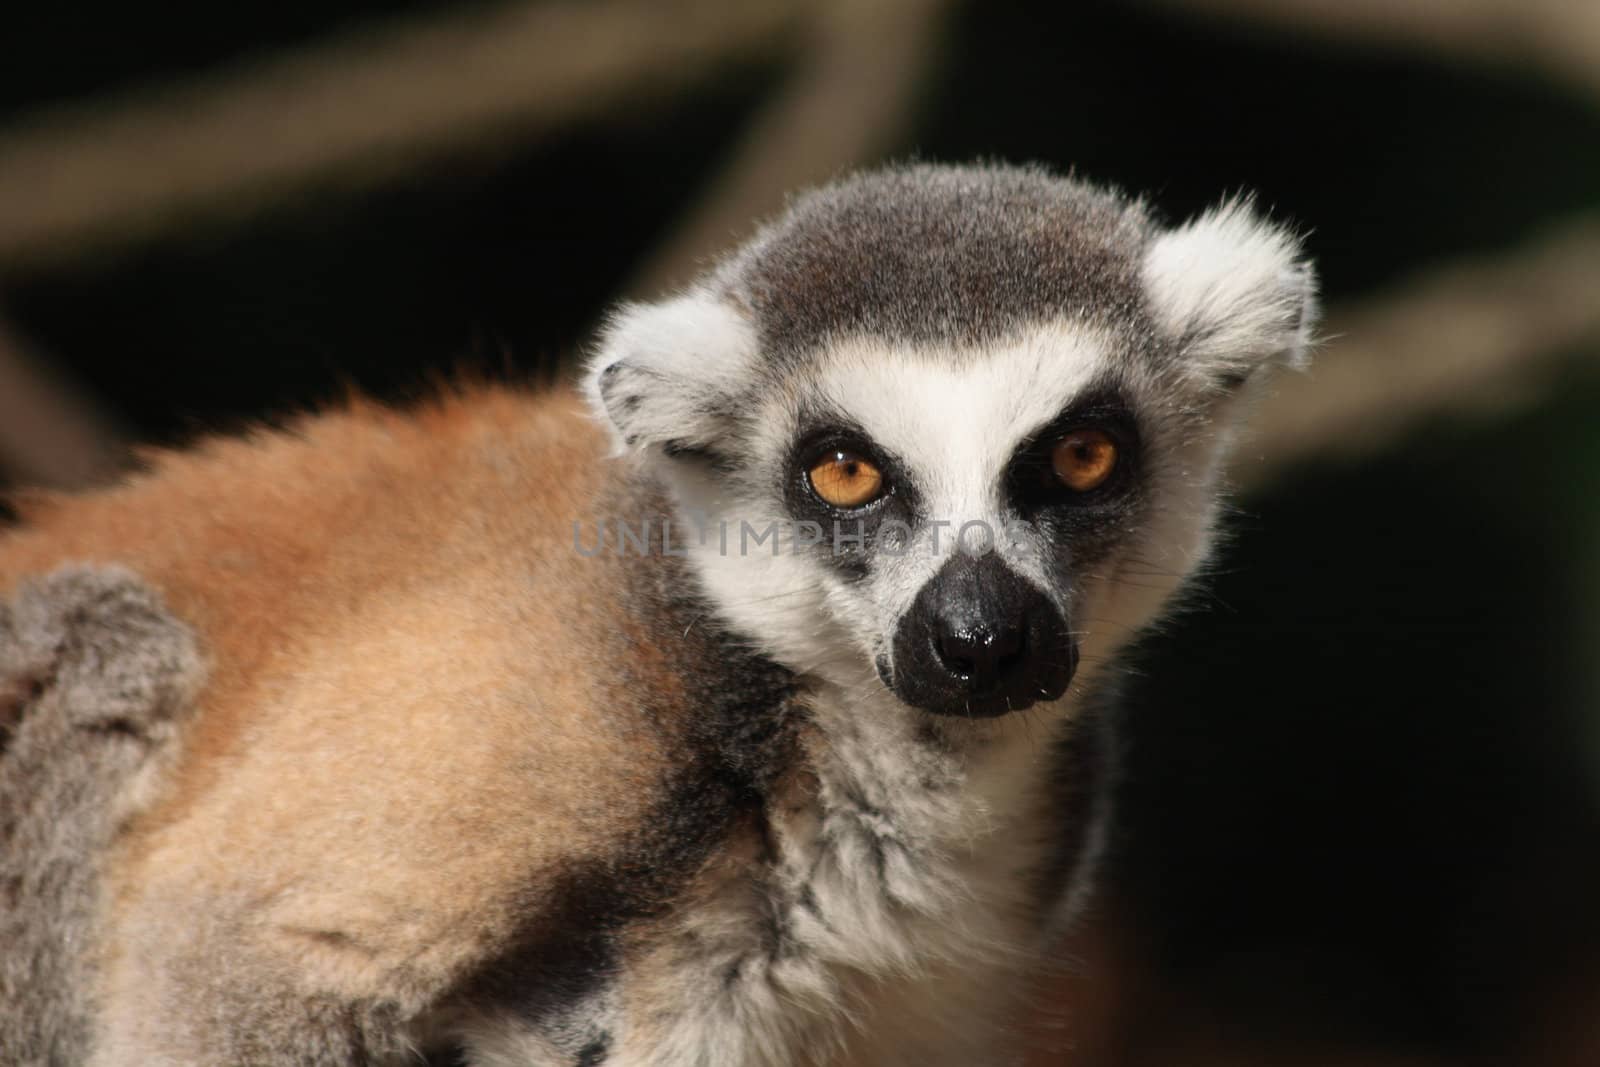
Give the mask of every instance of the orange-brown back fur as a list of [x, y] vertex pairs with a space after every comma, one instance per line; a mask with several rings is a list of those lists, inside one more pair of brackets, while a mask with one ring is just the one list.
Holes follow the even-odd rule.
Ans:
[[[141, 574], [201, 636], [210, 676], [170, 789], [129, 836], [118, 859], [112, 1001], [137, 1006], [152, 955], [173, 932], [144, 927], [166, 899], [238, 899], [223, 908], [224, 920], [250, 924], [257, 951], [307, 957], [304, 992], [391, 998], [398, 988], [422, 1005], [504, 943], [577, 854], [613, 851], [661, 800], [668, 751], [678, 742], [670, 720], [651, 730], [630, 713], [641, 691], [671, 708], [677, 678], [637, 619], [617, 616], [621, 563], [609, 553], [587, 559], [574, 551], [573, 521], [591, 524], [613, 486], [600, 483], [605, 442], [576, 399], [564, 390], [539, 396], [487, 389], [467, 391], [405, 416], [363, 402], [281, 432], [209, 443], [191, 452], [159, 457], [153, 470], [108, 493], [37, 500], [25, 509], [23, 528], [0, 542], [0, 589], [68, 562], [118, 562]], [[627, 669], [608, 675], [613, 650], [626, 648]], [[238, 934], [215, 930], [214, 951]], [[133, 1010], [118, 1026], [143, 1026]]]

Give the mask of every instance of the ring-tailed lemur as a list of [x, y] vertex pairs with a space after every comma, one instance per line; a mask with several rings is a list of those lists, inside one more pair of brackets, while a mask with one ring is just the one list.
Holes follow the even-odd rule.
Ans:
[[471, 389], [406, 415], [360, 404], [275, 432], [171, 454], [119, 489], [29, 504], [0, 549], [0, 798], [0, 1061], [14, 1065], [400, 1064], [426, 1052], [485, 1067], [709, 1067], [1005, 1063], [1019, 987], [1083, 892], [1104, 820], [1107, 726], [1089, 695], [1129, 637], [1153, 619], [1207, 554], [1222, 461], [1260, 368], [1302, 355], [1312, 317], [1312, 275], [1295, 239], [1234, 201], [1174, 229], [1156, 224], [1141, 203], [1030, 167], [913, 165], [858, 175], [806, 195], [679, 297], [617, 312], [590, 365], [585, 395]]

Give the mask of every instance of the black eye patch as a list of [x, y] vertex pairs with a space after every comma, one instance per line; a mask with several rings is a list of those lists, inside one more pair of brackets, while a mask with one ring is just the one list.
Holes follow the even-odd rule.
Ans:
[[[783, 468], [783, 493], [790, 519], [798, 523], [814, 524], [821, 532], [820, 540], [809, 551], [846, 577], [858, 579], [867, 575], [886, 529], [902, 532], [908, 529], [917, 513], [918, 497], [903, 461], [872, 441], [860, 427], [844, 419], [820, 417], [812, 420], [796, 437]], [[883, 483], [882, 494], [859, 508], [838, 508], [821, 498], [810, 483], [810, 471], [819, 459], [838, 453], [859, 456], [881, 472]]]
[[[1125, 401], [1114, 391], [1098, 391], [1080, 399], [1030, 436], [1015, 451], [1005, 473], [1005, 497], [1012, 508], [1023, 520], [1048, 522], [1055, 528], [1114, 519], [1138, 493], [1141, 458], [1141, 441], [1137, 422]], [[1115, 447], [1115, 465], [1104, 481], [1088, 492], [1077, 491], [1062, 483], [1055, 464], [1055, 446], [1069, 435], [1082, 430], [1104, 435]]]

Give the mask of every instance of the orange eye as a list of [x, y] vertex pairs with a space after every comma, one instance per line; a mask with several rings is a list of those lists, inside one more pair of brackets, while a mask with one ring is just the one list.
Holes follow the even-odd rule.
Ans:
[[1055, 474], [1062, 484], [1077, 492], [1089, 492], [1105, 483], [1115, 469], [1118, 457], [1117, 445], [1109, 435], [1099, 430], [1085, 429], [1068, 432], [1058, 441], [1052, 452], [1052, 463]]
[[832, 506], [840, 508], [856, 508], [870, 503], [882, 494], [884, 482], [882, 472], [874, 465], [860, 456], [845, 451], [836, 451], [825, 455], [809, 469], [808, 475], [812, 488], [820, 498]]

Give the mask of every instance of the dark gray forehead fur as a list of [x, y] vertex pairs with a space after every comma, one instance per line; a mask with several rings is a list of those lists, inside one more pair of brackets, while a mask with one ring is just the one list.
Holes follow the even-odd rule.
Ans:
[[712, 288], [744, 309], [755, 321], [763, 351], [772, 356], [798, 356], [835, 337], [858, 333], [913, 343], [975, 344], [1011, 335], [1028, 324], [1063, 316], [1118, 330], [1140, 329], [1145, 321], [1139, 262], [1154, 227], [1142, 203], [1075, 179], [1053, 175], [1041, 168], [994, 164], [957, 166], [915, 164], [855, 175], [798, 197], [781, 216], [722, 264], [712, 277]]

